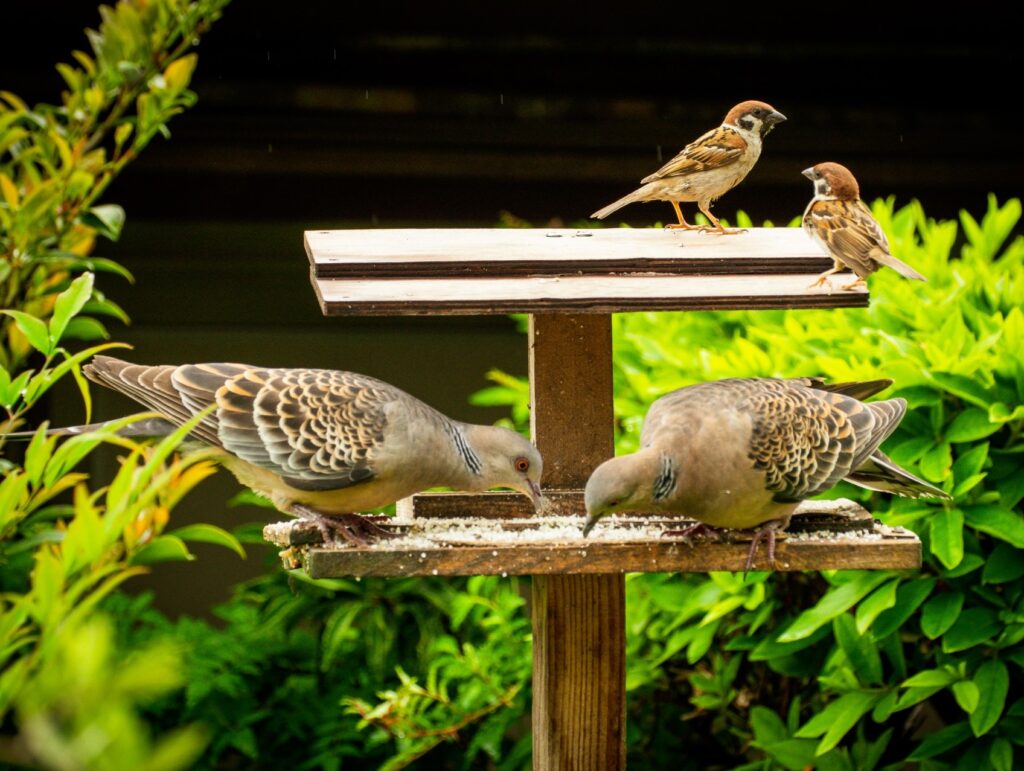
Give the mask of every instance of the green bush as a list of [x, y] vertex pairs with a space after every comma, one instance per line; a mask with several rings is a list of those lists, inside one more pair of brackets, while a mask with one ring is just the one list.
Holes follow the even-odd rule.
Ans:
[[[89, 420], [89, 391], [79, 365], [93, 354], [121, 344], [104, 343], [73, 352], [70, 341], [107, 338], [100, 316], [126, 320], [122, 311], [96, 288], [97, 271], [131, 276], [119, 264], [91, 255], [97, 238], [117, 239], [125, 216], [120, 206], [97, 203], [111, 181], [157, 133], [166, 133], [166, 122], [195, 99], [187, 87], [196, 59], [188, 50], [219, 13], [226, 0], [122, 0], [114, 8], [101, 7], [102, 25], [88, 34], [93, 53], [74, 52], [75, 65], [57, 65], [68, 87], [59, 105], [28, 106], [12, 93], [0, 92], [0, 451], [0, 624], [0, 761], [36, 768], [169, 770], [189, 766], [207, 741], [203, 725], [180, 723], [157, 735], [145, 721], [139, 707], [184, 686], [181, 649], [164, 639], [130, 647], [118, 646], [111, 620], [96, 608], [124, 582], [157, 561], [190, 558], [186, 540], [215, 541], [245, 554], [233, 536], [205, 524], [165, 532], [169, 514], [181, 497], [213, 469], [200, 452], [182, 460], [172, 455], [188, 427], [150, 448], [117, 436], [116, 429], [130, 420], [60, 442], [40, 426], [25, 450], [12, 452], [5, 439], [56, 382], [70, 376], [78, 383]], [[92, 487], [78, 466], [101, 445], [115, 445], [125, 454], [119, 471], [105, 487]]]

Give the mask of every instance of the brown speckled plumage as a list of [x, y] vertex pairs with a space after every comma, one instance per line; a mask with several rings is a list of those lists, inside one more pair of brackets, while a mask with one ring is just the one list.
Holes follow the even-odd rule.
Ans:
[[710, 211], [711, 203], [741, 182], [757, 162], [761, 152], [763, 139], [777, 123], [784, 121], [786, 117], [763, 102], [751, 100], [742, 102], [731, 109], [720, 126], [707, 132], [684, 148], [654, 173], [642, 179], [640, 188], [592, 214], [593, 218], [602, 219], [630, 203], [660, 200], [672, 202], [680, 223], [669, 227], [692, 228], [685, 220], [678, 206], [679, 202], [697, 202], [699, 208], [721, 232], [725, 232]]
[[866, 487], [914, 497], [946, 494], [893, 465], [877, 448], [896, 427], [907, 409], [904, 399], [893, 399], [869, 403], [860, 401], [890, 386], [891, 380], [829, 384], [814, 378], [794, 379], [729, 379], [686, 387], [661, 397], [649, 408], [641, 435], [641, 448], [637, 453], [608, 460], [591, 475], [586, 492], [587, 509], [592, 521], [606, 513], [634, 511], [681, 515], [718, 528], [785, 527], [798, 502], [825, 491], [844, 479]]
[[[538, 499], [541, 462], [536, 449], [516, 433], [494, 426], [477, 426], [454, 421], [401, 390], [374, 378], [352, 372], [316, 369], [276, 369], [229, 363], [143, 366], [99, 355], [83, 370], [90, 379], [125, 394], [163, 416], [173, 426], [181, 425], [209, 407], [214, 408], [191, 433], [195, 438], [222, 451], [221, 462], [243, 482], [288, 512], [302, 506], [332, 516], [379, 507], [429, 487], [442, 486], [465, 490], [482, 490], [506, 485]], [[526, 468], [516, 469], [516, 462], [526, 459]]]
[[815, 184], [815, 195], [805, 211], [802, 222], [803, 228], [834, 260], [834, 268], [820, 276], [814, 285], [823, 284], [828, 276], [847, 267], [857, 275], [858, 280], [846, 288], [856, 286], [863, 279], [883, 266], [889, 266], [907, 278], [925, 280], [922, 276], [909, 266], [890, 254], [890, 247], [884, 232], [867, 207], [859, 198], [859, 185], [849, 170], [837, 163], [826, 161], [802, 172]]

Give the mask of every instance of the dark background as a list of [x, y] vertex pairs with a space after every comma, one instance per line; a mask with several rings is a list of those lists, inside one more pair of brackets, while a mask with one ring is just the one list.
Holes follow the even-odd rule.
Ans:
[[[102, 253], [123, 262], [138, 278], [133, 288], [104, 278], [104, 289], [127, 309], [135, 323], [114, 335], [135, 345], [134, 360], [156, 363], [229, 359], [264, 364], [347, 368], [383, 377], [460, 418], [489, 422], [500, 414], [465, 405], [492, 365], [524, 374], [527, 352], [512, 323], [503, 317], [357, 320], [321, 318], [310, 287], [301, 238], [304, 229], [423, 226], [491, 226], [503, 210], [539, 225], [574, 222], [625, 193], [690, 140], [717, 124], [731, 105], [749, 97], [769, 102], [791, 118], [768, 138], [762, 159], [745, 182], [720, 202], [716, 211], [729, 218], [740, 207], [754, 218], [785, 222], [801, 213], [812, 191], [798, 171], [824, 159], [843, 162], [857, 174], [865, 198], [895, 194], [902, 203], [917, 196], [931, 217], [953, 217], [961, 207], [980, 215], [988, 192], [1019, 196], [1024, 165], [1018, 27], [999, 3], [972, 3], [955, 17], [919, 4], [630, 3], [610, 6], [532, 2], [364, 3], [236, 1], [198, 47], [197, 106], [173, 121], [171, 142], [157, 139], [110, 189], [107, 200], [125, 205], [129, 219], [121, 243], [102, 245]], [[32, 101], [57, 101], [62, 84], [52, 65], [87, 45], [82, 30], [99, 22], [91, 2], [3, 0], [0, 86]], [[165, 609], [199, 609], [259, 564], [244, 565], [224, 551], [202, 550], [199, 565], [159, 567], [159, 581], [188, 587], [188, 592], [160, 591]], [[238, 523], [255, 512], [225, 511], [223, 501], [238, 488], [223, 472], [188, 500], [176, 519]], [[632, 205], [611, 218], [640, 226], [670, 217], [667, 204]], [[80, 421], [81, 409], [72, 394], [52, 407], [63, 422]], [[124, 410], [113, 397], [97, 394], [100, 414]]]

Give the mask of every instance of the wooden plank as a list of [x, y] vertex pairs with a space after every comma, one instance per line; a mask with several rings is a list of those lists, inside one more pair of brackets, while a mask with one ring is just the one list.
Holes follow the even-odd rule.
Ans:
[[[662, 535], [665, 530], [682, 528], [690, 521], [640, 514], [603, 519], [586, 540], [581, 534], [582, 490], [548, 491], [544, 515], [536, 516], [521, 495], [507, 493], [471, 494], [451, 493], [416, 495], [413, 502], [416, 516], [403, 522], [392, 520], [382, 526], [402, 536], [367, 547], [321, 548], [319, 532], [308, 523], [293, 521], [267, 526], [264, 537], [283, 548], [314, 545], [301, 557], [315, 577], [365, 576], [605, 574], [609, 572], [673, 572], [742, 571], [752, 533], [735, 530], [722, 540], [702, 539], [691, 541]], [[803, 502], [786, 532], [779, 534], [776, 569], [782, 571], [837, 569], [913, 569], [921, 565], [921, 542], [911, 531], [883, 526], [852, 500]]]
[[[728, 543], [696, 540], [691, 543], [665, 538], [628, 543], [591, 540], [581, 543], [487, 543], [477, 546], [435, 546], [417, 545], [401, 548], [310, 548], [301, 558], [311, 578], [386, 576], [553, 575], [561, 578], [580, 573], [603, 579], [610, 573], [743, 571], [750, 541]], [[776, 570], [782, 572], [839, 569], [918, 569], [921, 564], [921, 542], [910, 533], [887, 534], [874, 530], [837, 536], [779, 538], [776, 550]], [[766, 569], [763, 552], [759, 552], [754, 569]]]
[[316, 278], [400, 278], [556, 276], [632, 273], [683, 275], [760, 274], [814, 274], [831, 268], [831, 259], [798, 228], [752, 228], [746, 233], [725, 237], [690, 231], [610, 228], [578, 229], [509, 229], [399, 229], [306, 231], [303, 241]]
[[[603, 769], [615, 771], [625, 768], [625, 590], [623, 573], [606, 569], [589, 573], [536, 569], [532, 586], [533, 662], [534, 666], [532, 691], [533, 761], [534, 771], [561, 771], [565, 769]], [[614, 454], [611, 316], [531, 315], [529, 322], [529, 367], [532, 438], [545, 460], [542, 487], [553, 490], [583, 487], [594, 466]]]
[[519, 312], [542, 314], [547, 313], [602, 314], [631, 311], [863, 307], [869, 303], [866, 289], [847, 291], [837, 288], [844, 278], [837, 279], [834, 292], [826, 287], [811, 288], [813, 274], [761, 276], [595, 276], [555, 277], [431, 279], [373, 279], [365, 280], [313, 279], [313, 284], [324, 315], [489, 315]]
[[561, 771], [567, 769], [613, 771], [626, 768], [625, 727], [625, 598], [624, 581], [621, 576], [576, 575], [534, 576], [533, 583], [533, 767], [536, 771]]
[[614, 455], [611, 317], [607, 315], [538, 315], [529, 318], [529, 369], [531, 416], [531, 435], [544, 460], [543, 489], [582, 489], [595, 466]]

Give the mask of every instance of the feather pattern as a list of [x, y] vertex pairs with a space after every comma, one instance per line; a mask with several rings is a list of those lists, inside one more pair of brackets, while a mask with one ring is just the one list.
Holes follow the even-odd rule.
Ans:
[[242, 364], [222, 363], [147, 367], [100, 356], [84, 368], [87, 376], [125, 394], [166, 417], [172, 423], [181, 424], [208, 407], [216, 408], [194, 431], [196, 437], [258, 467], [279, 475], [286, 484], [301, 490], [334, 490], [369, 480], [376, 474], [375, 464], [384, 441], [389, 405], [400, 401], [406, 409], [405, 420], [422, 420], [450, 434], [454, 430], [452, 422], [440, 413], [385, 382], [352, 372], [310, 369], [265, 369]]

